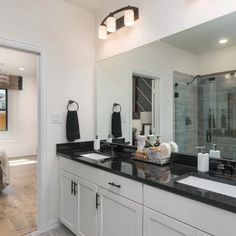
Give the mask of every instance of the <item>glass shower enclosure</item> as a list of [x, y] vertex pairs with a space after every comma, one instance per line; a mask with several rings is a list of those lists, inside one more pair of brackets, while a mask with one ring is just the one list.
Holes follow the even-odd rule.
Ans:
[[179, 147], [179, 152], [184, 153], [195, 154], [197, 153], [196, 146], [205, 146], [208, 152], [216, 143], [218, 149], [221, 151], [221, 157], [236, 159], [236, 71], [231, 71], [229, 72], [225, 72], [201, 76], [195, 76], [188, 75], [178, 72], [174, 72], [174, 115], [175, 119], [174, 124], [175, 136], [175, 140]]

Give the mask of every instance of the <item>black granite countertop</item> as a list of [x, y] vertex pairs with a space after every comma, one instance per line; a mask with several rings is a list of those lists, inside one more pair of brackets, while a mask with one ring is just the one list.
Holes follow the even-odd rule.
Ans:
[[[235, 213], [236, 213], [236, 198], [231, 197], [194, 187], [175, 182], [180, 178], [191, 175], [211, 180], [227, 183], [232, 185], [236, 185], [236, 181], [235, 176], [227, 177], [219, 177], [217, 173], [213, 171], [206, 173], [207, 174], [198, 173], [196, 168], [193, 166], [180, 164], [173, 161], [169, 164], [164, 166], [160, 166], [153, 164], [149, 164], [133, 160], [131, 153], [124, 153], [116, 152], [112, 158], [101, 161], [97, 161], [81, 156], [83, 154], [92, 152], [92, 144], [89, 142], [85, 142], [79, 145], [72, 144], [66, 145], [61, 143], [57, 148], [57, 154], [62, 157], [104, 170], [121, 176], [135, 180], [154, 187], [158, 188], [195, 200]], [[185, 162], [189, 164], [189, 160]]]

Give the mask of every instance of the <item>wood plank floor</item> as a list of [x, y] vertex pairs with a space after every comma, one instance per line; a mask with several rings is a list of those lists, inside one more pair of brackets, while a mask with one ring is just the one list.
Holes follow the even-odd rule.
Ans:
[[37, 229], [37, 168], [36, 156], [30, 156], [19, 158], [9, 159], [10, 163], [10, 184], [7, 188], [0, 192], [0, 236], [17, 236], [24, 235]]

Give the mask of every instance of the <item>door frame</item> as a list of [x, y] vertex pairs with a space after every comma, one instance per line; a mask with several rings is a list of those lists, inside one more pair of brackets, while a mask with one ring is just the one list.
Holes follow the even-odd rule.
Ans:
[[48, 229], [47, 215], [48, 217], [47, 210], [47, 162], [47, 101], [47, 92], [46, 69], [46, 49], [41, 47], [32, 45], [25, 43], [12, 40], [8, 39], [0, 38], [0, 46], [25, 52], [32, 53], [38, 56], [37, 65], [37, 80], [38, 112], [38, 126], [38, 151], [37, 156], [38, 160], [37, 169], [37, 198], [38, 214], [37, 221], [38, 231], [42, 232]]
[[[160, 97], [159, 99], [160, 94], [159, 89], [160, 87], [161, 75], [148, 71], [137, 69], [134, 68], [130, 70], [130, 90], [132, 90], [133, 84], [133, 75], [141, 76], [149, 79], [153, 79], [155, 82], [155, 116], [154, 114], [155, 120], [155, 135], [160, 135]], [[131, 116], [130, 115], [129, 123], [129, 127], [131, 127], [132, 127], [132, 112], [133, 112], [132, 107], [132, 98], [133, 100], [132, 93], [131, 92], [130, 99], [130, 103], [129, 101], [130, 106], [129, 108]], [[130, 132], [129, 137], [132, 144], [132, 128], [130, 130]], [[153, 114], [152, 117], [153, 119]]]

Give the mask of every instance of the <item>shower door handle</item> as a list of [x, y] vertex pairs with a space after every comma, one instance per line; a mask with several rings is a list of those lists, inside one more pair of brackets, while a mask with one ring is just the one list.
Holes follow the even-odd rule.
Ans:
[[207, 143], [211, 143], [212, 135], [211, 131], [208, 130], [206, 135]]

